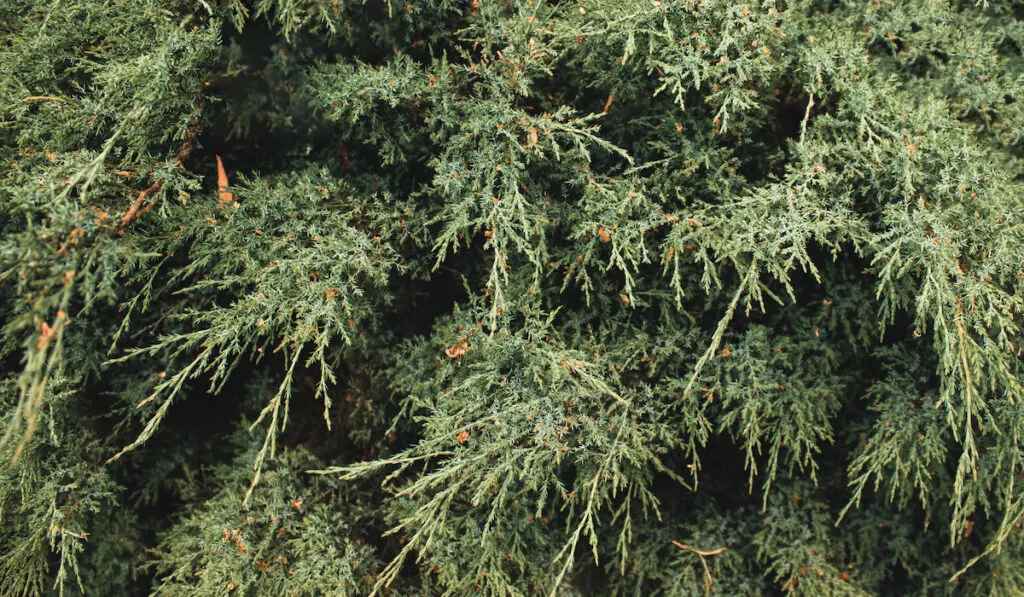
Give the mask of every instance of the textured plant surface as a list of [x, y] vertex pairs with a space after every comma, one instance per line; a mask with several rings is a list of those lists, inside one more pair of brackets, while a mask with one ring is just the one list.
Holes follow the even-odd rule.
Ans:
[[0, 17], [0, 594], [461, 596], [1024, 595], [1024, 421], [1020, 327], [1024, 317], [1024, 4], [997, 1], [427, 0], [3, 0]]

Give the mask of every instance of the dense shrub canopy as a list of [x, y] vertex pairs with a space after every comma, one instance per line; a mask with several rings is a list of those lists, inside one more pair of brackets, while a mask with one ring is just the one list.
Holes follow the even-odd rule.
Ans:
[[1024, 595], [1024, 395], [1019, 328], [1024, 317], [1024, 20], [1017, 2], [636, 0], [385, 0], [4, 0], [0, 12], [0, 404], [0, 595], [631, 595]]

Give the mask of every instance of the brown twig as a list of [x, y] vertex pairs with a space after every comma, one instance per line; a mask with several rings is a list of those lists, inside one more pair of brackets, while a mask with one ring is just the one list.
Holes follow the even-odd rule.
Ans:
[[60, 102], [64, 100], [59, 97], [47, 96], [30, 96], [22, 99], [22, 101], [26, 103], [36, 101], [53, 101]]
[[613, 86], [606, 100], [602, 113], [607, 113], [610, 109], [612, 105], [617, 86], [613, 85]]
[[[141, 191], [122, 218], [117, 231], [122, 234], [128, 224], [145, 214], [153, 207], [154, 203], [144, 203], [146, 198], [159, 192], [162, 187], [162, 181], [156, 180], [146, 189]], [[179, 168], [183, 168], [184, 162], [192, 151], [194, 140], [202, 130], [202, 126], [198, 119], [197, 113], [197, 119], [190, 124], [187, 130], [185, 140], [175, 155], [174, 160]], [[200, 99], [198, 112], [201, 113], [206, 101]]]
[[155, 181], [146, 189], [141, 191], [130, 207], [123, 216], [119, 226], [119, 231], [121, 231], [132, 221], [143, 214], [151, 208], [152, 204], [142, 205], [146, 197], [159, 191], [162, 186], [160, 181]]
[[706, 589], [709, 593], [713, 585], [713, 580], [708, 566], [704, 557], [714, 556], [726, 551], [727, 547], [722, 547], [708, 551], [704, 551], [693, 548], [674, 540], [673, 539], [672, 544], [681, 549], [689, 551], [698, 555], [703, 566], [706, 576]]
[[228, 189], [228, 179], [221, 159], [219, 155], [216, 155], [218, 198], [220, 204], [229, 203], [233, 201], [233, 195]]

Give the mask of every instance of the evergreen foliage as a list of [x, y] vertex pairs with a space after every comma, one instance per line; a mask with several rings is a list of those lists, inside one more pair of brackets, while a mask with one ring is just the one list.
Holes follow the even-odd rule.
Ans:
[[733, 0], [386, 0], [6, 0], [0, 8], [0, 499], [0, 595], [610, 595], [1024, 595], [1024, 368], [1019, 335], [1024, 313], [1024, 6], [1016, 2]]

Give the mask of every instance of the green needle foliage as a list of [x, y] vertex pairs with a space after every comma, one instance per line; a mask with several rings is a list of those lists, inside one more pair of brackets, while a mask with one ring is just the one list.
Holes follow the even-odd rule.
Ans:
[[252, 0], [6, 0], [0, 8], [0, 506], [0, 595], [690, 596], [719, 595], [1024, 595], [1024, 344], [1024, 5], [1017, 2], [626, 0]]

